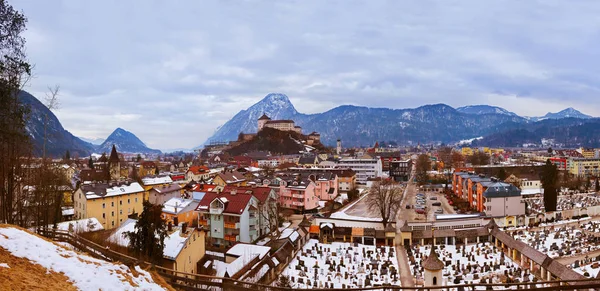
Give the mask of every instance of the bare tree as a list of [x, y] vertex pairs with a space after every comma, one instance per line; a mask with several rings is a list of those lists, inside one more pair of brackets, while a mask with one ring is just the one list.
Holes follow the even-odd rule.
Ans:
[[382, 218], [382, 222], [385, 228], [392, 218], [394, 217], [400, 206], [402, 201], [402, 189], [399, 183], [395, 182], [392, 180], [382, 180], [374, 183], [370, 189], [366, 201], [369, 208], [377, 210]]
[[[54, 88], [48, 86], [49, 92], [46, 93], [45, 104], [44, 104], [50, 111], [57, 110], [59, 107], [58, 93], [60, 88], [57, 84]], [[46, 110], [45, 114], [44, 131], [43, 155], [43, 157], [44, 161], [46, 158], [47, 130], [48, 122], [48, 113]]]
[[269, 197], [263, 202], [259, 204], [259, 211], [261, 222], [261, 231], [265, 231], [265, 235], [273, 240], [278, 238], [281, 234], [279, 228], [283, 222], [283, 219], [280, 214], [280, 208], [277, 195], [274, 197]]

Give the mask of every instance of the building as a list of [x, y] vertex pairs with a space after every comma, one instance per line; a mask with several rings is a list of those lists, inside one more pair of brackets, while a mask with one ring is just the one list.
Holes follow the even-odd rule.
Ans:
[[162, 214], [163, 220], [164, 218], [167, 223], [171, 223], [173, 225], [178, 225], [181, 223], [186, 223], [191, 226], [197, 219], [197, 214], [195, 211], [199, 203], [200, 202], [190, 199], [185, 199], [177, 197], [178, 198], [172, 198], [167, 201], [163, 204]]
[[356, 174], [356, 182], [361, 184], [365, 184], [369, 178], [373, 179], [382, 176], [382, 166], [381, 159], [377, 158], [346, 158], [339, 161], [337, 167], [340, 168], [347, 168], [353, 170]]
[[118, 183], [86, 183], [81, 185], [75, 192], [74, 197], [75, 219], [95, 218], [102, 224], [105, 229], [111, 229], [117, 227], [126, 220], [131, 213], [140, 213], [143, 209], [142, 205], [144, 200], [145, 192], [144, 188], [138, 182], [120, 182]]
[[[205, 254], [205, 231], [191, 227], [184, 223], [180, 225], [169, 226], [167, 230], [168, 234], [164, 241], [163, 260], [159, 263], [162, 267], [179, 272], [196, 274], [198, 272], [197, 263], [201, 261]], [[111, 234], [108, 240], [120, 246], [125, 247], [129, 247], [129, 239], [124, 233], [134, 231], [137, 220], [131, 219], [127, 219], [122, 225]]]
[[121, 172], [120, 161], [118, 154], [116, 150], [116, 147], [113, 143], [113, 145], [110, 156], [108, 160], [108, 164], [110, 175], [110, 179], [113, 180], [119, 180], [121, 176]]
[[197, 224], [209, 228], [208, 243], [214, 247], [223, 247], [227, 248], [232, 246], [239, 242], [250, 243], [258, 239], [260, 227], [259, 222], [259, 200], [252, 195], [244, 192], [239, 192], [237, 190], [224, 191], [219, 193], [215, 192], [207, 192], [199, 203], [197, 208], [199, 223]]
[[191, 166], [186, 173], [186, 177], [187, 181], [199, 181], [203, 180], [204, 181], [209, 179], [210, 177], [209, 168], [205, 166]]
[[549, 159], [551, 162], [557, 166], [558, 170], [567, 170], [567, 159], [565, 158], [554, 158], [554, 157]]
[[402, 160], [392, 161], [390, 164], [390, 168], [389, 173], [390, 177], [394, 179], [394, 181], [399, 182], [405, 182], [409, 181], [411, 175], [412, 167], [412, 159], [405, 159], [407, 160]]
[[514, 186], [514, 185], [502, 182], [497, 182], [492, 184], [491, 184], [483, 194], [485, 207], [485, 212], [487, 216], [496, 217], [504, 217], [524, 215], [525, 213], [525, 203], [522, 199], [521, 194], [521, 190]]
[[569, 165], [569, 172], [573, 175], [583, 178], [587, 178], [596, 177], [600, 176], [600, 158], [574, 158], [569, 160], [570, 164]]
[[388, 173], [390, 172], [392, 162], [394, 162], [403, 160], [401, 155], [399, 151], [395, 151], [397, 152], [381, 152], [376, 155], [381, 159], [382, 163], [382, 171]]
[[271, 128], [276, 129], [282, 131], [291, 131], [296, 132], [302, 134], [302, 127], [296, 126], [294, 120], [272, 120], [264, 113], [258, 120], [258, 129], [259, 133], [263, 128]]
[[213, 184], [217, 186], [222, 188], [228, 185], [231, 186], [246, 186], [247, 182], [246, 178], [244, 174], [236, 170], [225, 170], [225, 171], [217, 173], [213, 180]]
[[288, 177], [278, 178], [280, 179], [278, 187], [279, 189], [279, 202], [282, 207], [295, 210], [299, 212], [310, 211], [316, 211], [319, 205], [319, 196], [317, 195], [315, 182], [307, 178], [303, 178], [299, 175], [294, 177]]

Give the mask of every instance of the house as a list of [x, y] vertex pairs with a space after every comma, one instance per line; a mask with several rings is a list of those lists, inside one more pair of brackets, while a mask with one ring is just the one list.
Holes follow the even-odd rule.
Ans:
[[213, 184], [220, 187], [225, 187], [226, 185], [235, 186], [246, 186], [247, 182], [244, 174], [236, 170], [225, 170], [225, 171], [217, 173], [213, 180]]
[[298, 163], [299, 166], [305, 167], [309, 168], [316, 167], [320, 164], [321, 160], [317, 155], [312, 154], [310, 155], [305, 155], [299, 158]]
[[144, 188], [137, 182], [118, 182], [116, 183], [84, 183], [75, 191], [74, 196], [75, 219], [95, 218], [102, 224], [105, 229], [111, 229], [117, 227], [126, 220], [131, 213], [140, 213], [143, 209], [142, 204], [144, 200], [145, 192]]
[[283, 207], [299, 211], [316, 211], [319, 205], [318, 203], [320, 199], [316, 191], [316, 185], [314, 181], [310, 179], [301, 177], [299, 175], [293, 178], [285, 177], [279, 182], [279, 204]]
[[187, 181], [194, 181], [207, 180], [211, 177], [210, 176], [209, 168], [205, 166], [191, 166], [186, 173], [186, 177]]
[[214, 247], [229, 247], [239, 242], [244, 242], [249, 243], [255, 241], [259, 236], [259, 200], [251, 194], [243, 193], [238, 193], [236, 189], [228, 192], [208, 192], [204, 195], [197, 208], [199, 223], [197, 224], [209, 228], [208, 243]]
[[487, 216], [496, 217], [503, 217], [523, 215], [525, 214], [525, 204], [521, 196], [521, 190], [514, 186], [514, 185], [503, 182], [496, 182], [488, 186], [487, 190], [483, 194], [485, 207], [485, 212]]
[[145, 161], [140, 164], [138, 175], [141, 177], [149, 176], [153, 175], [157, 175], [160, 174], [156, 172], [157, 167], [155, 163], [151, 161]]
[[161, 185], [153, 187], [148, 191], [148, 201], [154, 204], [163, 204], [172, 198], [178, 198], [182, 197], [183, 191], [183, 187], [177, 184], [171, 184], [169, 185]]
[[[181, 225], [171, 226], [167, 229], [169, 235], [164, 239], [163, 260], [159, 263], [162, 267], [179, 272], [190, 273], [194, 274], [198, 272], [197, 263], [202, 260], [205, 254], [205, 231], [195, 228], [188, 227], [184, 222]], [[129, 247], [129, 239], [124, 233], [134, 231], [137, 220], [131, 219], [127, 219], [123, 224], [110, 235], [109, 241], [123, 247]]]
[[238, 187], [230, 186], [226, 186], [223, 190], [223, 192], [230, 192], [235, 191], [238, 193], [243, 193], [253, 195], [258, 200], [259, 220], [259, 237], [273, 231], [278, 227], [278, 217], [277, 206], [278, 198], [275, 189], [264, 186], [242, 186]]
[[162, 213], [162, 217], [169, 223], [174, 225], [178, 225], [181, 223], [186, 223], [189, 225], [193, 225], [197, 220], [197, 214], [195, 211], [199, 203], [199, 202], [192, 199], [185, 199], [177, 197], [178, 198], [172, 198], [165, 202], [163, 206]]
[[344, 158], [338, 162], [338, 168], [345, 168], [352, 169], [356, 174], [356, 182], [358, 183], [365, 184], [369, 178], [377, 178], [382, 176], [382, 166], [381, 159], [377, 158], [362, 157], [360, 158]]
[[412, 168], [412, 159], [409, 159], [403, 160], [396, 160], [390, 161], [389, 169], [389, 173], [390, 177], [394, 179], [394, 181], [399, 182], [406, 182], [410, 179]]
[[149, 193], [152, 188], [168, 187], [168, 186], [172, 185], [172, 181], [171, 177], [167, 175], [163, 175], [159, 176], [158, 176], [153, 175], [142, 178], [142, 184], [145, 191], [146, 191], [145, 200], [149, 200]]

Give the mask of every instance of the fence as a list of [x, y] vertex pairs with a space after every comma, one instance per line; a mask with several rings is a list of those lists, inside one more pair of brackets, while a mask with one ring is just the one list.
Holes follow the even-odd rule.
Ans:
[[[40, 228], [36, 231], [41, 235], [50, 239], [71, 244], [75, 248], [97, 258], [113, 262], [119, 262], [129, 266], [138, 265], [145, 269], [151, 269], [164, 278], [166, 282], [177, 289], [194, 291], [201, 290], [224, 291], [291, 291], [296, 289], [263, 285], [261, 284], [243, 282], [235, 279], [179, 272], [165, 268], [119, 253], [67, 231]], [[587, 280], [570, 280], [543, 282], [496, 284], [471, 284], [434, 287], [414, 287], [384, 286], [361, 288], [329, 289], [317, 288], [311, 288], [312, 291], [368, 291], [372, 290], [389, 291], [424, 290], [456, 291], [461, 290], [498, 290], [512, 289], [553, 290], [600, 290], [600, 282], [594, 279]]]

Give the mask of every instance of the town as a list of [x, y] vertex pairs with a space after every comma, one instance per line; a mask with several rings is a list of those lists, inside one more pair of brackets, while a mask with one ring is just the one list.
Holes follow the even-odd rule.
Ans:
[[[302, 289], [319, 288], [362, 288], [388, 286], [411, 287], [493, 285], [527, 284], [530, 288], [584, 283], [570, 280], [596, 279], [600, 272], [600, 196], [600, 149], [561, 149], [499, 148], [435, 145], [397, 146], [376, 144], [367, 148], [344, 148], [342, 139], [333, 147], [322, 146], [318, 132], [306, 134], [291, 120], [272, 120], [265, 114], [257, 120], [258, 133], [240, 135], [238, 140], [206, 147], [193, 153], [143, 155], [122, 153], [113, 145], [111, 152], [78, 159], [65, 156], [46, 165], [41, 160], [32, 160], [22, 187], [24, 196], [33, 201], [42, 197], [60, 197], [34, 212], [27, 208], [17, 209], [13, 223], [34, 229], [44, 229], [40, 233], [52, 237], [64, 232], [91, 245], [101, 245], [119, 254], [151, 260], [171, 273], [175, 286], [193, 286], [178, 276], [196, 273], [194, 286], [208, 287], [216, 280]], [[253, 150], [233, 155], [229, 151], [251, 143], [260, 137], [279, 138], [284, 134], [293, 134], [301, 149], [295, 154]], [[164, 227], [163, 246], [157, 259], [137, 250], [132, 241], [137, 228], [150, 227]], [[60, 175], [39, 182], [37, 178], [48, 176], [48, 167]]]

